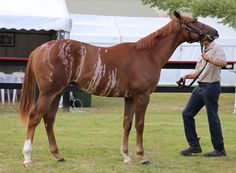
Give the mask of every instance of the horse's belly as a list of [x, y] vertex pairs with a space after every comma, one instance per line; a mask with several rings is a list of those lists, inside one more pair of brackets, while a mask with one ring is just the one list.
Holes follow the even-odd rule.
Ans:
[[91, 85], [86, 86], [88, 87], [83, 87], [79, 86], [80, 89], [88, 93], [99, 96], [114, 97], [120, 97], [124, 95], [124, 93], [121, 89], [120, 90], [118, 86], [110, 86], [110, 84], [105, 85], [107, 86], [100, 87], [102, 86], [97, 86], [97, 87], [94, 85], [89, 84]]

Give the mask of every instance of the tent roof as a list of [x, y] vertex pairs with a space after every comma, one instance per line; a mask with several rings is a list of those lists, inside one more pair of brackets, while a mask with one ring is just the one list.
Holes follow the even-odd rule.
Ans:
[[[153, 32], [162, 27], [170, 21], [170, 17], [132, 17], [110, 16], [91, 15], [75, 14], [69, 14], [73, 21], [73, 26], [70, 34], [70, 38], [76, 40], [96, 45], [103, 46], [111, 46], [123, 42], [132, 42], [136, 41], [145, 36]], [[213, 27], [219, 31], [220, 38], [216, 40], [225, 49], [226, 55], [228, 60], [235, 60], [236, 56], [236, 52], [235, 48], [236, 42], [236, 32], [234, 29], [220, 23], [218, 19], [212, 18], [199, 18], [199, 22], [200, 21], [209, 25]], [[184, 60], [193, 60], [200, 55], [200, 47], [199, 43], [195, 43], [191, 44], [187, 43], [183, 43], [177, 48], [171, 58], [171, 60], [180, 60], [180, 56]]]
[[0, 27], [7, 29], [18, 29], [32, 30], [30, 29], [37, 30], [52, 30], [70, 32], [71, 28], [71, 20], [69, 17], [66, 5], [64, 0], [40, 0], [36, 1], [32, 0], [0, 0], [1, 5], [0, 6]]
[[[101, 44], [110, 45], [122, 42], [136, 41], [141, 38], [153, 32], [162, 27], [170, 21], [170, 17], [132, 17], [110, 16], [93, 15], [75, 14], [69, 14], [73, 21], [73, 25], [71, 33], [71, 38], [93, 44]], [[199, 18], [199, 21], [208, 24], [218, 30], [220, 37], [218, 40], [222, 41], [227, 44], [232, 45], [236, 45], [236, 32], [234, 29], [220, 23], [218, 19], [212, 18]]]

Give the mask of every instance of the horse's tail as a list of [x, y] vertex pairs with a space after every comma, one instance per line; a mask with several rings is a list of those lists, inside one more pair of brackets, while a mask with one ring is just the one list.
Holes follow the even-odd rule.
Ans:
[[25, 123], [28, 119], [31, 108], [34, 105], [35, 101], [35, 93], [36, 85], [34, 73], [32, 66], [33, 57], [32, 54], [31, 54], [29, 59], [27, 65], [25, 73], [24, 82], [22, 88], [20, 100], [19, 109], [19, 117], [20, 121]]

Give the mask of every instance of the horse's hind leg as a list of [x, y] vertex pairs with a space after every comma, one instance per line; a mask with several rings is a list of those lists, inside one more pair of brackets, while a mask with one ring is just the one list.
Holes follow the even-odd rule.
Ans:
[[148, 164], [150, 163], [149, 160], [145, 159], [144, 155], [143, 142], [143, 138], [144, 122], [146, 109], [149, 102], [149, 98], [150, 94], [148, 93], [141, 95], [135, 97], [134, 100], [134, 105], [135, 119], [136, 137], [136, 153], [138, 157], [141, 161], [142, 164]]
[[123, 141], [121, 147], [121, 154], [123, 155], [124, 159], [124, 163], [127, 163], [132, 160], [131, 159], [128, 152], [128, 145], [129, 135], [132, 125], [133, 117], [134, 113], [133, 104], [133, 99], [131, 98], [125, 98], [125, 108], [123, 124], [123, 130], [124, 128], [123, 137]]
[[53, 100], [51, 105], [46, 114], [43, 118], [44, 122], [48, 137], [49, 144], [51, 153], [53, 154], [58, 161], [64, 161], [64, 158], [60, 155], [59, 150], [57, 145], [56, 140], [54, 133], [53, 127], [56, 115], [58, 108], [59, 103], [61, 95], [61, 94], [54, 98], [54, 100]]
[[40, 122], [43, 116], [46, 112], [51, 103], [50, 97], [40, 95], [37, 102], [33, 108], [30, 112], [29, 117], [28, 127], [27, 134], [23, 149], [24, 160], [23, 165], [25, 166], [29, 166], [32, 162], [31, 158], [32, 146], [35, 130], [37, 126]]

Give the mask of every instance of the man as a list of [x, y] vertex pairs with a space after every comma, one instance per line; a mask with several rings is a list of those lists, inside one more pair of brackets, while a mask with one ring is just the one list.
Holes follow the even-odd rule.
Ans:
[[[187, 156], [198, 153], [203, 152], [199, 143], [199, 138], [196, 131], [194, 118], [204, 105], [206, 108], [211, 138], [214, 149], [212, 152], [205, 153], [204, 156], [209, 157], [226, 156], [226, 152], [224, 146], [223, 136], [222, 133], [220, 120], [218, 114], [218, 101], [221, 90], [220, 82], [221, 78], [220, 76], [221, 68], [227, 64], [224, 51], [221, 47], [214, 42], [214, 38], [210, 36], [206, 36], [203, 40], [204, 49], [204, 53], [199, 59], [197, 63], [195, 71], [191, 73], [187, 74], [182, 77], [184, 81], [187, 79], [193, 79], [197, 77], [199, 73], [198, 82], [198, 86], [194, 90], [187, 104], [182, 113], [183, 120], [185, 133], [186, 138], [189, 144], [189, 148], [185, 149], [180, 152], [183, 156]], [[204, 69], [205, 63], [206, 65]]]

